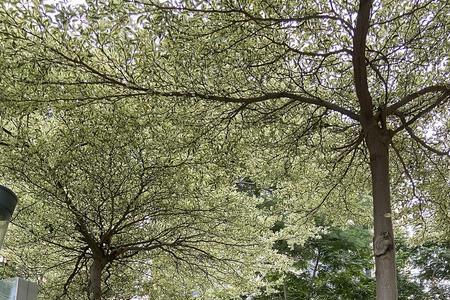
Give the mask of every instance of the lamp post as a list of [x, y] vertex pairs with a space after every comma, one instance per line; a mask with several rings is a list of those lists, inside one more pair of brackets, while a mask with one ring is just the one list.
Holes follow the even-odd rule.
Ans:
[[11, 190], [4, 186], [0, 185], [0, 248], [2, 247], [8, 226], [17, 203], [17, 196]]
[[[0, 300], [37, 300], [38, 288], [37, 284], [21, 278], [16, 277], [14, 278], [9, 278], [0, 280]], [[2, 247], [6, 232], [18, 200], [16, 195], [7, 187], [0, 185], [0, 248]]]

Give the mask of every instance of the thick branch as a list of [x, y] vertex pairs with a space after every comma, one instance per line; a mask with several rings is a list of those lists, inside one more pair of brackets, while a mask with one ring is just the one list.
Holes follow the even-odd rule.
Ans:
[[362, 121], [366, 122], [373, 119], [373, 105], [371, 96], [369, 92], [367, 77], [366, 60], [365, 53], [366, 45], [366, 41], [369, 25], [369, 19], [372, 2], [371, 0], [360, 0], [360, 2], [353, 41], [353, 60], [352, 58], [354, 73], [354, 80], [356, 92], [361, 110]]
[[318, 52], [306, 51], [302, 51], [290, 46], [287, 42], [278, 41], [274, 38], [268, 37], [270, 36], [264, 36], [273, 43], [280, 46], [285, 47], [286, 49], [302, 56], [317, 57], [319, 57], [326, 58], [333, 55], [344, 53], [352, 55], [352, 51], [348, 49], [342, 48], [343, 49], [333, 50], [328, 52], [324, 52], [316, 51]]
[[402, 125], [398, 127], [398, 128], [394, 130], [394, 134], [399, 132], [412, 124], [423, 116], [430, 112], [435, 108], [450, 99], [450, 90], [448, 90], [442, 94], [437, 100], [430, 105], [419, 112], [410, 119], [408, 120], [405, 119], [402, 113], [398, 112], [395, 113], [400, 119], [402, 121]]
[[249, 97], [235, 97], [215, 95], [211, 95], [195, 92], [185, 92], [181, 91], [165, 92], [150, 89], [121, 81], [92, 67], [80, 59], [70, 57], [52, 48], [49, 49], [66, 59], [86, 69], [111, 84], [121, 86], [127, 89], [144, 92], [142, 93], [130, 94], [130, 96], [143, 95], [149, 95], [167, 97], [175, 97], [196, 98], [206, 100], [230, 103], [244, 103], [248, 104], [284, 98], [291, 99], [303, 103], [311, 104], [323, 107], [340, 113], [352, 119], [358, 121], [360, 117], [354, 112], [338, 105], [315, 97], [307, 97], [289, 92], [267, 93], [259, 96]]
[[386, 115], [391, 115], [396, 113], [398, 109], [406, 105], [417, 98], [424, 95], [428, 93], [441, 92], [450, 92], [450, 88], [449, 85], [433, 85], [424, 88], [416, 92], [410, 94], [406, 96], [396, 103], [386, 108]]
[[318, 98], [307, 97], [293, 93], [287, 92], [267, 93], [260, 96], [248, 97], [231, 97], [227, 96], [211, 95], [203, 94], [195, 92], [192, 93], [188, 92], [170, 92], [148, 91], [148, 94], [153, 95], [169, 97], [180, 97], [197, 98], [207, 100], [230, 103], [246, 103], [248, 104], [266, 101], [268, 100], [283, 99], [281, 98], [291, 99], [303, 103], [311, 104], [329, 109], [340, 113], [349, 117], [354, 120], [359, 120], [359, 116], [354, 112], [331, 102], [326, 101]]
[[[150, 95], [166, 97], [179, 97], [194, 98], [229, 103], [244, 103], [248, 104], [284, 98], [291, 99], [303, 103], [311, 104], [323, 107], [340, 113], [352, 119], [358, 121], [360, 117], [354, 112], [338, 105], [321, 99], [317, 97], [307, 97], [289, 92], [285, 92], [267, 93], [259, 96], [249, 97], [235, 97], [215, 95], [211, 95], [195, 92], [185, 92], [181, 91], [165, 92], [150, 89], [123, 81], [117, 79], [94, 68], [79, 58], [73, 58], [53, 48], [49, 47], [49, 50], [61, 56], [65, 59], [72, 62], [77, 65], [98, 76], [107, 82], [131, 90], [143, 92], [143, 93], [130, 94], [130, 96], [143, 95]], [[323, 54], [326, 56], [342, 52], [346, 52], [350, 50], [343, 49], [327, 54]], [[128, 97], [125, 93], [124, 97]]]

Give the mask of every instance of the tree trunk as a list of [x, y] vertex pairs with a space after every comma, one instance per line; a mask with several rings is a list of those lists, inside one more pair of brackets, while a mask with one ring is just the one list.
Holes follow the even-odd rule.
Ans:
[[105, 259], [101, 258], [94, 257], [94, 259], [89, 272], [89, 284], [88, 291], [89, 299], [92, 300], [101, 300], [102, 298], [102, 272], [105, 266], [106, 266], [106, 262]]
[[365, 133], [365, 137], [370, 155], [370, 163], [372, 182], [374, 229], [374, 248], [376, 271], [376, 300], [397, 300], [397, 286], [395, 262], [395, 251], [393, 239], [393, 229], [391, 217], [389, 168], [389, 145], [392, 137], [386, 125], [383, 106], [379, 107], [379, 113], [374, 115], [373, 101], [369, 91], [367, 75], [366, 39], [370, 25], [370, 13], [373, 0], [360, 0], [356, 24], [354, 31], [352, 60], [354, 73], [354, 84], [360, 107], [360, 121]]
[[374, 248], [376, 271], [376, 300], [396, 300], [398, 296], [397, 293], [397, 281], [395, 261], [395, 255], [394, 238], [391, 214], [390, 187], [389, 172], [389, 149], [390, 135], [387, 130], [374, 125], [371, 130], [366, 134], [366, 139], [370, 155], [370, 164], [372, 180], [373, 204], [374, 228]]

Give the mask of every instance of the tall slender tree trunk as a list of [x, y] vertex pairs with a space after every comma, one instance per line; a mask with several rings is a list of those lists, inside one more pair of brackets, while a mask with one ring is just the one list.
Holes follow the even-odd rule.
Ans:
[[389, 168], [389, 146], [391, 139], [391, 134], [387, 128], [383, 104], [378, 107], [378, 113], [374, 115], [374, 104], [369, 90], [367, 70], [366, 43], [370, 25], [370, 14], [373, 0], [360, 0], [357, 16], [356, 25], [354, 29], [352, 59], [355, 89], [360, 107], [359, 118], [365, 134], [366, 141], [370, 156], [370, 165], [372, 180], [374, 231], [374, 249], [376, 268], [376, 300], [397, 300], [397, 286], [395, 262], [395, 251], [393, 239], [393, 229], [391, 215]]
[[104, 258], [98, 257], [94, 257], [94, 259], [89, 271], [89, 285], [88, 289], [89, 299], [92, 300], [101, 300], [102, 298], [102, 274], [103, 270], [106, 265], [106, 262]]
[[366, 139], [370, 155], [370, 164], [372, 180], [373, 205], [374, 227], [374, 241], [373, 245], [374, 249], [376, 270], [376, 300], [396, 300], [398, 296], [397, 293], [397, 281], [395, 259], [395, 252], [393, 228], [391, 214], [390, 187], [389, 170], [389, 145], [390, 139], [389, 132], [385, 129], [379, 128], [374, 126], [371, 131], [367, 134]]

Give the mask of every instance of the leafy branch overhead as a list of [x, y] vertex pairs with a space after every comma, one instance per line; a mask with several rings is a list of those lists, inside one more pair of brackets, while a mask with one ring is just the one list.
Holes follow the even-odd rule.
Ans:
[[[372, 104], [368, 104], [368, 111], [374, 115], [378, 122], [384, 122], [395, 133], [405, 129], [421, 146], [435, 149], [426, 140], [413, 133], [416, 121], [433, 109], [447, 106], [449, 97], [449, 85], [446, 75], [446, 35], [443, 23], [447, 5], [421, 1], [396, 6], [393, 2], [373, 4], [371, 13], [374, 17], [365, 25], [368, 35], [361, 45], [353, 45], [353, 32], [357, 23], [352, 13], [356, 8], [339, 2], [331, 2], [321, 5], [310, 3], [239, 4], [231, 2], [170, 4], [148, 1], [126, 1], [115, 6], [72, 6], [60, 11], [50, 6], [33, 7], [28, 10], [4, 11], [4, 27], [9, 31], [2, 39], [35, 44], [38, 56], [27, 63], [38, 67], [36, 77], [26, 78], [21, 82], [30, 85], [47, 85], [49, 90], [58, 90], [39, 100], [97, 101], [155, 96], [190, 98], [242, 104], [242, 109], [258, 110], [287, 110], [297, 105], [310, 104], [344, 115], [356, 122], [360, 122], [360, 109], [352, 87], [353, 74], [352, 63], [367, 74], [354, 75], [370, 84]], [[33, 17], [39, 25], [17, 23], [17, 15]], [[276, 99], [277, 106], [260, 103]], [[447, 153], [448, 149], [436, 149], [436, 153]], [[65, 93], [57, 92], [61, 86], [66, 86]], [[428, 53], [437, 53], [431, 59], [427, 61]], [[87, 87], [80, 90], [74, 87], [79, 85]], [[430, 71], [434, 61], [439, 63]], [[436, 15], [428, 16], [436, 10]]]
[[[272, 188], [284, 202], [277, 209], [294, 233], [297, 225], [304, 230], [315, 214], [319, 209], [335, 223], [345, 223], [350, 218], [362, 223], [368, 222], [367, 200], [373, 203], [374, 241], [384, 237], [389, 246], [379, 255], [375, 255], [378, 299], [396, 299], [395, 253], [393, 224], [413, 226], [418, 236], [445, 240], [449, 236], [448, 224], [449, 111], [450, 90], [448, 57], [449, 49], [448, 19], [450, 4], [445, 1], [420, 0], [408, 1], [361, 0], [354, 2], [334, 0], [288, 1], [128, 1], [87, 1], [79, 4], [6, 1], [0, 10], [0, 66], [3, 76], [0, 82], [2, 130], [0, 137], [1, 149], [16, 145], [29, 115], [48, 113], [49, 108], [58, 112], [105, 105], [130, 105], [136, 108], [130, 119], [156, 109], [162, 118], [169, 118], [181, 110], [175, 132], [190, 132], [175, 142], [176, 148], [201, 157], [199, 165], [207, 161], [210, 149], [221, 153], [215, 164], [232, 168], [235, 176], [247, 176]], [[145, 133], [153, 124], [136, 129]]]

